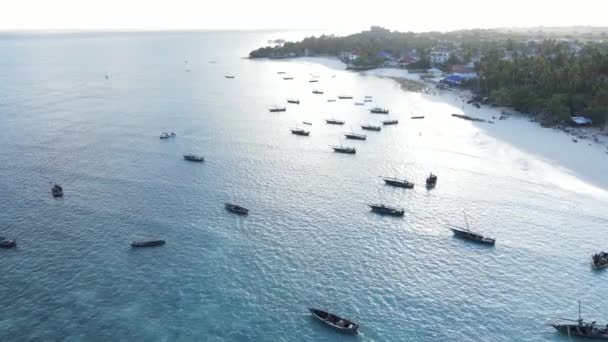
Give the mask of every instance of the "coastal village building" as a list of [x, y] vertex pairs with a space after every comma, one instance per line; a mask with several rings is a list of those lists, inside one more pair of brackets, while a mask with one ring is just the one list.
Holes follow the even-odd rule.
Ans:
[[448, 60], [450, 56], [450, 52], [447, 48], [439, 47], [435, 48], [430, 52], [429, 57], [432, 64], [445, 64]]
[[339, 58], [346, 63], [351, 63], [355, 61], [359, 58], [359, 55], [355, 52], [357, 51], [353, 51], [351, 52], [342, 52], [339, 54]]
[[473, 68], [466, 65], [453, 65], [451, 69], [451, 75], [454, 75], [459, 77], [463, 79], [472, 79], [477, 77], [477, 74]]

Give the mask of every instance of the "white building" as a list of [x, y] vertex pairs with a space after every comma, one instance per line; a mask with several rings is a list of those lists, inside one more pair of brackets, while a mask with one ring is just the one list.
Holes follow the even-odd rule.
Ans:
[[430, 55], [429, 55], [431, 63], [436, 64], [445, 64], [448, 60], [450, 56], [450, 53], [447, 49], [443, 48], [439, 48], [431, 50]]

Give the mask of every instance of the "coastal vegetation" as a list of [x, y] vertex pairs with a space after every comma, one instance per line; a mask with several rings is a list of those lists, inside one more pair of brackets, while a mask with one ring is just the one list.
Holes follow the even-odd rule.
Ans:
[[[475, 76], [464, 81], [461, 86], [471, 89], [480, 101], [490, 104], [512, 107], [517, 110], [535, 115], [544, 124], [551, 125], [566, 121], [569, 117], [579, 115], [591, 118], [594, 124], [600, 125], [608, 123], [608, 47], [606, 30], [532, 30], [465, 30], [442, 33], [438, 32], [415, 33], [390, 31], [380, 27], [373, 27], [369, 30], [342, 37], [331, 35], [306, 38], [299, 42], [292, 42], [260, 48], [249, 53], [251, 58], [279, 58], [326, 55], [338, 57], [353, 69], [368, 69], [387, 66], [418, 70], [436, 67], [448, 75], [454, 66], [469, 65]], [[435, 57], [438, 50], [446, 57], [440, 61]]]

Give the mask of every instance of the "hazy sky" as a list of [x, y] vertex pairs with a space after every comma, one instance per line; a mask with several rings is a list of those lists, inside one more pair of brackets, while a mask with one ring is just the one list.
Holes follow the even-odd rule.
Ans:
[[608, 0], [425, 0], [376, 0], [372, 1], [342, 0], [219, 0], [215, 1], [203, 0], [4, 0], [0, 10], [0, 30], [26, 29], [256, 29], [279, 28], [322, 28], [348, 30], [361, 30], [373, 25], [380, 25], [395, 30], [426, 31], [481, 27], [583, 25], [608, 26]]

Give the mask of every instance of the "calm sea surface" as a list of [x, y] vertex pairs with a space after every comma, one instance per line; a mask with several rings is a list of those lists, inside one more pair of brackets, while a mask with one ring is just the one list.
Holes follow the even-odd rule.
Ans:
[[[455, 109], [436, 97], [403, 92], [394, 81], [343, 71], [307, 61], [253, 61], [241, 58], [271, 38], [300, 38], [311, 33], [255, 32], [206, 32], [43, 36], [3, 36], [0, 40], [0, 230], [0, 235], [17, 238], [18, 248], [0, 251], [0, 341], [567, 341], [546, 324], [553, 317], [577, 317], [577, 300], [582, 300], [585, 317], [605, 323], [608, 319], [607, 273], [590, 270], [590, 255], [608, 247], [607, 203], [604, 190], [587, 193], [559, 185], [579, 181], [559, 168], [494, 137], [485, 127], [449, 118]], [[341, 133], [384, 118], [352, 103], [372, 95], [375, 103], [389, 108], [400, 124], [369, 133], [367, 141], [340, 141]], [[306, 307], [322, 307], [361, 323], [358, 337], [342, 336], [312, 320]], [[447, 224], [463, 224], [464, 208], [472, 225], [498, 239], [494, 249], [453, 238]], [[370, 212], [366, 203], [383, 202], [405, 207], [404, 218], [383, 217]], [[386, 187], [378, 176], [403, 176], [417, 183], [413, 191]], [[168, 244], [157, 249], [131, 250], [131, 240], [162, 237]], [[227, 200], [251, 208], [249, 217], [237, 217], [222, 208]], [[334, 154], [328, 146], [342, 143], [358, 147], [357, 155]], [[440, 175], [437, 188], [428, 192], [422, 184], [430, 171]], [[65, 186], [65, 198], [53, 199], [49, 193], [53, 181]], [[193, 152], [207, 157], [203, 164], [184, 162], [181, 154]], [[288, 129], [299, 125], [311, 130], [310, 138], [292, 135]], [[348, 121], [344, 127], [323, 124], [329, 116]], [[266, 108], [275, 104], [289, 107], [286, 113], [269, 113]], [[176, 139], [159, 140], [160, 131], [176, 131]], [[340, 94], [352, 94], [356, 100], [326, 101]], [[286, 98], [300, 98], [301, 105], [286, 105]], [[409, 120], [410, 115], [426, 115], [425, 120]], [[279, 70], [296, 79], [284, 82]], [[312, 95], [312, 89], [324, 89], [325, 95]], [[307, 82], [318, 75], [319, 83]]]

